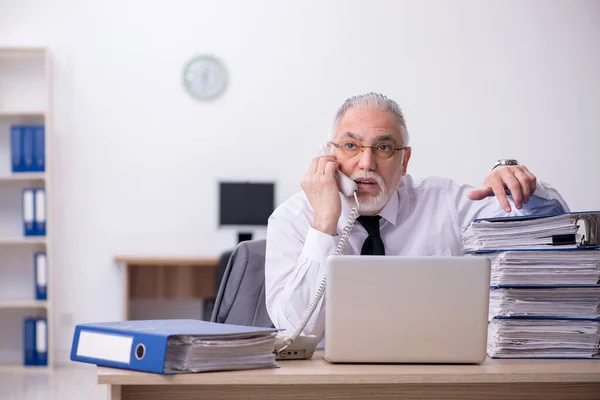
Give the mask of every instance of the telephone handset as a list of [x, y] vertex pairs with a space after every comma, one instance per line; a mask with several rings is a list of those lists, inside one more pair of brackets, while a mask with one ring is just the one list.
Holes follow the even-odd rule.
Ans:
[[[326, 276], [324, 276], [318, 288], [317, 292], [311, 301], [297, 328], [290, 336], [280, 335], [277, 338], [274, 351], [277, 359], [286, 359], [311, 358], [314, 351], [319, 342], [319, 338], [299, 336], [312, 316], [326, 289]], [[333, 255], [338, 255], [342, 254], [345, 247], [351, 230], [358, 215], [359, 202], [356, 194], [357, 186], [353, 180], [338, 170], [336, 177], [338, 188], [341, 193], [348, 197], [353, 196], [357, 206], [352, 208], [347, 224], [343, 229], [339, 242]], [[322, 146], [320, 149], [320, 155], [327, 155], [327, 150]], [[300, 338], [296, 347], [291, 346], [297, 338]]]
[[[344, 174], [339, 170], [338, 170], [336, 175], [336, 179], [338, 186], [339, 191], [346, 196], [349, 197], [353, 196], [357, 189], [357, 184], [350, 178]], [[330, 153], [325, 146], [320, 146], [320, 156]]]

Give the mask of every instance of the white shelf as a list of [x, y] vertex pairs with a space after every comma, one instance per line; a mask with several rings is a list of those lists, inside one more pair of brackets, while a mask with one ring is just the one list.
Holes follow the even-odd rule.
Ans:
[[42, 236], [32, 236], [30, 237], [0, 237], [0, 245], [17, 245], [46, 244], [46, 237]]
[[45, 54], [47, 50], [45, 47], [0, 47], [0, 55], [20, 56], [27, 55], [39, 55], [41, 56]]
[[4, 110], [0, 109], [0, 117], [34, 117], [43, 118], [45, 115], [45, 111], [39, 110]]
[[47, 301], [43, 300], [0, 300], [0, 309], [47, 309]]
[[32, 173], [25, 172], [20, 173], [16, 173], [0, 175], [0, 182], [4, 181], [8, 181], [12, 182], [38, 180], [44, 181], [46, 178], [46, 174], [43, 172], [30, 172]]
[[[50, 189], [53, 157], [52, 106], [52, 65], [49, 48], [41, 47], [0, 47], [0, 167], [0, 243], [0, 289], [5, 300], [0, 300], [0, 373], [47, 372], [52, 369], [54, 352], [54, 331], [51, 298], [47, 301], [25, 300], [12, 300], [28, 298], [34, 285], [33, 255], [39, 250], [45, 251], [50, 267], [47, 272], [48, 293], [55, 293], [52, 289], [54, 270], [52, 230], [53, 222], [53, 200]], [[45, 128], [45, 172], [11, 172], [10, 124], [43, 124]], [[20, 359], [23, 325], [22, 314], [30, 313], [45, 314], [47, 320], [48, 352], [48, 366], [24, 366]], [[46, 190], [46, 217], [49, 222], [47, 236], [22, 236], [22, 217], [21, 190], [29, 185], [35, 187], [43, 186]]]
[[0, 374], [7, 373], [48, 373], [51, 369], [47, 366], [26, 366], [18, 364], [14, 365], [8, 364], [0, 365]]

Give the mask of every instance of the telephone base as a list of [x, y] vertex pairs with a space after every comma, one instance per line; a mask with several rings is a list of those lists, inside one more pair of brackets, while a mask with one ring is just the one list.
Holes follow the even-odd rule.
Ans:
[[[276, 360], [296, 360], [311, 359], [319, 342], [317, 336], [300, 336], [285, 349], [279, 352], [275, 350]], [[284, 332], [280, 332], [277, 336], [274, 349], [278, 349], [284, 346], [284, 340], [288, 335]]]

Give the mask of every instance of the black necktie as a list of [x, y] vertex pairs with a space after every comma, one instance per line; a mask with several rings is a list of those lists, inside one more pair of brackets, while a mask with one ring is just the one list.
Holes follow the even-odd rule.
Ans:
[[380, 236], [379, 223], [381, 216], [361, 216], [356, 219], [364, 226], [364, 227], [368, 233], [368, 236], [362, 246], [361, 255], [385, 255], [385, 251], [383, 242]]

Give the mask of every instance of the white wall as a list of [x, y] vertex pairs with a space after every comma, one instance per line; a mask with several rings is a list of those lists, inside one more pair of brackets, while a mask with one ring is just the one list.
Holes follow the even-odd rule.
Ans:
[[[497, 157], [516, 157], [541, 178], [559, 189], [573, 209], [600, 209], [600, 138], [600, 3], [593, 1], [305, 1], [168, 1], [157, 5], [142, 1], [0, 1], [0, 46], [48, 45], [54, 52], [55, 204], [56, 281], [54, 302], [57, 322], [71, 313], [74, 323], [118, 319], [122, 308], [121, 272], [112, 262], [114, 255], [216, 256], [234, 244], [234, 233], [216, 230], [218, 179], [276, 180], [278, 203], [300, 189], [299, 181], [325, 135], [333, 112], [346, 97], [368, 91], [380, 91], [397, 100], [405, 111], [414, 151], [409, 171], [414, 175], [444, 175], [478, 186]], [[224, 60], [231, 75], [230, 87], [221, 99], [205, 104], [192, 100], [182, 88], [180, 74], [185, 61], [197, 53], [212, 53]], [[56, 335], [59, 360], [66, 360], [73, 326], [58, 324]]]

